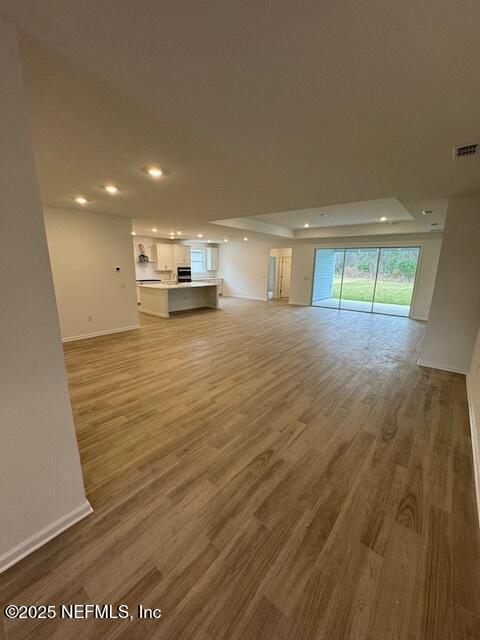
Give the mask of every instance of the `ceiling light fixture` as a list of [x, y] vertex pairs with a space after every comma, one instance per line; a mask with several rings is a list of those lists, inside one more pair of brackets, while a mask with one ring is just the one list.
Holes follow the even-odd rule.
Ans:
[[422, 215], [426, 215], [433, 214], [433, 210], [422, 210]]
[[381, 223], [382, 222], [383, 222], [387, 221], [387, 217], [383, 216], [380, 218]]
[[112, 195], [117, 193], [118, 192], [118, 188], [114, 185], [113, 184], [109, 184], [105, 186], [105, 190]]
[[248, 241], [248, 237], [244, 237], [243, 239], [246, 243]]
[[310, 226], [310, 224], [309, 223], [305, 223], [304, 226], [305, 228], [309, 228]]
[[136, 236], [137, 235], [135, 231], [131, 231], [131, 235], [134, 236]]
[[157, 232], [157, 228], [152, 228], [151, 231], [155, 233]]
[[176, 235], [180, 235], [178, 236], [182, 235], [182, 230], [181, 232], [180, 230], [176, 232], [178, 234]]
[[75, 200], [78, 204], [82, 205], [86, 205], [88, 201], [87, 200], [86, 198], [82, 196], [79, 196], [75, 198]]
[[203, 234], [199, 233], [201, 234], [197, 234], [198, 239], [199, 238], [203, 238]]
[[163, 174], [162, 170], [157, 167], [151, 167], [147, 170], [149, 174], [149, 175], [154, 178], [158, 178], [162, 176]]
[[228, 242], [228, 238], [224, 238], [224, 242]]

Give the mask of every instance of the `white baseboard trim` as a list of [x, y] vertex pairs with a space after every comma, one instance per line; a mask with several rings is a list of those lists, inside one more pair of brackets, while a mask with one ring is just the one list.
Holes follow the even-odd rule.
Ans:
[[143, 309], [139, 309], [139, 312], [148, 315], [164, 318], [169, 318], [170, 316], [171, 315], [155, 311]]
[[456, 368], [448, 365], [448, 366], [438, 363], [431, 362], [425, 361], [419, 358], [416, 365], [420, 366], [436, 369], [445, 371], [455, 373], [466, 375], [467, 371], [462, 368]]
[[471, 435], [472, 450], [474, 467], [474, 472], [476, 495], [478, 520], [480, 526], [480, 444], [478, 436], [478, 430], [480, 426], [477, 422], [470, 384], [470, 376], [467, 375], [466, 380], [467, 393], [469, 412], [469, 416]]
[[1, 573], [37, 549], [45, 544], [65, 530], [94, 511], [86, 498], [84, 502], [79, 506], [41, 530], [31, 536], [7, 552], [0, 556], [0, 573]]
[[140, 328], [140, 324], [136, 324], [130, 326], [113, 329], [97, 332], [92, 332], [92, 333], [62, 338], [62, 343], [68, 342], [96, 337], [106, 335], [134, 330]]
[[235, 295], [227, 294], [223, 293], [223, 297], [228, 297], [242, 299], [246, 299], [260, 301], [267, 301], [269, 300], [265, 297], [257, 297], [241, 295]]
[[298, 302], [289, 300], [288, 304], [296, 306], [312, 306], [308, 303], [304, 302]]

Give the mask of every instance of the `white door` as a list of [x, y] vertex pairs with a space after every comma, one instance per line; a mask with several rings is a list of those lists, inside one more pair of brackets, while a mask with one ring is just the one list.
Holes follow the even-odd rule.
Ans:
[[291, 257], [280, 257], [280, 272], [279, 295], [280, 298], [285, 298], [289, 296], [290, 285], [291, 267]]
[[268, 282], [268, 299], [271, 299], [275, 297], [276, 265], [276, 257], [270, 255], [269, 259]]

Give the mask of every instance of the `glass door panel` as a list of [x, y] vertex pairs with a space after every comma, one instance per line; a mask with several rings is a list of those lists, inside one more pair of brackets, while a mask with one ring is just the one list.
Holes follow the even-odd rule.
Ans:
[[340, 308], [350, 310], [372, 312], [376, 277], [380, 249], [376, 248], [354, 248], [345, 250], [343, 277], [340, 300]]
[[419, 247], [383, 248], [380, 251], [379, 265], [373, 307], [373, 312], [393, 315], [408, 316], [410, 312], [410, 307], [420, 251]]
[[340, 298], [345, 251], [344, 249], [317, 249], [315, 253], [315, 261], [314, 278], [312, 296], [312, 305], [339, 309], [340, 303]]

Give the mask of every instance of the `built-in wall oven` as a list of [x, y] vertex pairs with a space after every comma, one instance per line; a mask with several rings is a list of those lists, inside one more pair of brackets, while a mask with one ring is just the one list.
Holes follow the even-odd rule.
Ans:
[[191, 282], [191, 267], [181, 266], [177, 268], [177, 281], [178, 283], [182, 283]]

